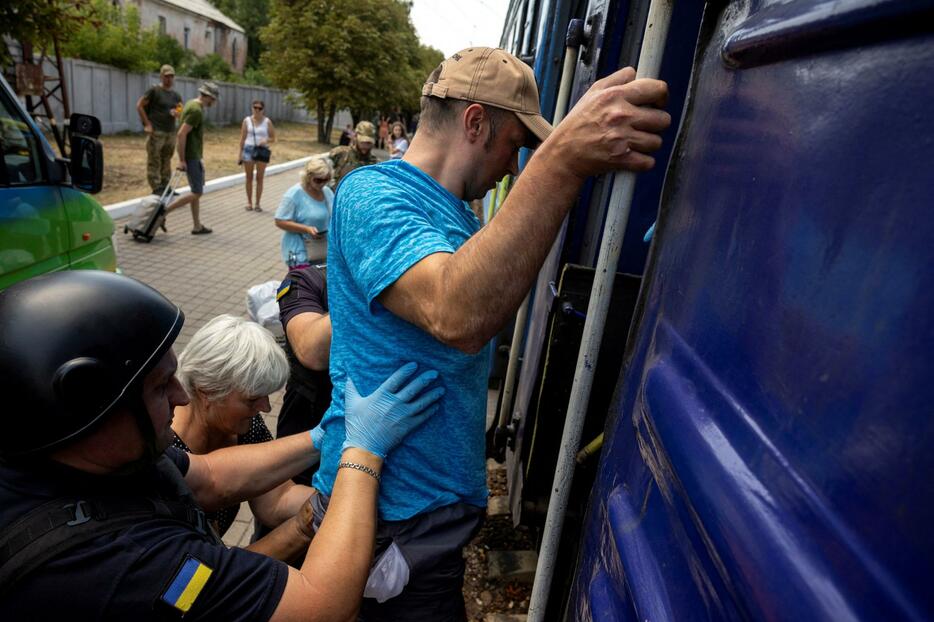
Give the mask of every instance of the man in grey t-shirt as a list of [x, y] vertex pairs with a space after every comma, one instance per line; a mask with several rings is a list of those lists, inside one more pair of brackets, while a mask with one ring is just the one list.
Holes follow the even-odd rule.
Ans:
[[159, 195], [169, 182], [171, 173], [171, 159], [176, 143], [176, 120], [181, 111], [182, 97], [173, 89], [175, 73], [173, 67], [166, 64], [161, 67], [160, 72], [161, 83], [150, 88], [137, 102], [137, 110], [147, 136], [146, 148], [147, 152], [147, 180], [154, 193]]

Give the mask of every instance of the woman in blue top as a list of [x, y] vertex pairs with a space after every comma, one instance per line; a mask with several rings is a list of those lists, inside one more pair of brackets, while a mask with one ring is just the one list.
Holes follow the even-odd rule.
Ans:
[[327, 235], [334, 195], [332, 190], [326, 186], [331, 178], [331, 170], [327, 161], [321, 158], [313, 158], [304, 167], [300, 182], [286, 191], [275, 214], [275, 225], [284, 231], [281, 244], [282, 259], [290, 269], [303, 267], [313, 263], [325, 262], [327, 253]]

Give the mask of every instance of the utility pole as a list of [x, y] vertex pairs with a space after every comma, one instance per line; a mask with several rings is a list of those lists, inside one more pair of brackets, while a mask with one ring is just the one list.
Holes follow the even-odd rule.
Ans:
[[[16, 89], [19, 94], [24, 96], [27, 112], [42, 126], [50, 128], [63, 158], [67, 157], [65, 135], [70, 114], [70, 106], [58, 39], [54, 38], [52, 44], [54, 57], [49, 56], [47, 48], [42, 48], [37, 61], [32, 42], [20, 42], [21, 54], [21, 62], [16, 63]], [[65, 127], [64, 131], [59, 127], [52, 108], [51, 100], [57, 101], [61, 107]], [[44, 71], [50, 66], [55, 74], [47, 75]]]

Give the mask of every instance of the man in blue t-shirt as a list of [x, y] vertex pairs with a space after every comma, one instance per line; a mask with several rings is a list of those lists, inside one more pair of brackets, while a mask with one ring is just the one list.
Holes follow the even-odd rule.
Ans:
[[[343, 440], [344, 388], [348, 375], [365, 394], [401, 362], [409, 360], [437, 369], [446, 392], [438, 414], [399, 445], [385, 469], [379, 501], [376, 572], [371, 573], [361, 613], [362, 620], [464, 620], [462, 550], [481, 521], [487, 497], [483, 449], [489, 340], [510, 320], [531, 285], [575, 196], [588, 176], [619, 169], [645, 170], [654, 165], [649, 153], [661, 147], [660, 132], [670, 124], [670, 115], [653, 107], [665, 104], [666, 85], [656, 80], [636, 80], [630, 67], [594, 84], [555, 131], [540, 115], [535, 75], [523, 62], [502, 50], [476, 47], [457, 53], [433, 71], [423, 89], [419, 130], [404, 158], [348, 173], [337, 190], [328, 255], [329, 299], [333, 328], [331, 353], [332, 405], [322, 421], [322, 462], [313, 484], [327, 496], [331, 493]], [[483, 229], [466, 201], [482, 198], [505, 174], [518, 174], [518, 149], [541, 142], [495, 219]]]

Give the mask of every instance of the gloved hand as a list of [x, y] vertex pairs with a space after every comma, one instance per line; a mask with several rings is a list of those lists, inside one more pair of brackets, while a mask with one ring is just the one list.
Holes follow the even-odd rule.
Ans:
[[410, 432], [436, 412], [439, 407], [437, 402], [444, 393], [444, 387], [436, 387], [426, 391], [427, 386], [439, 376], [434, 370], [423, 372], [408, 382], [417, 369], [416, 363], [408, 363], [397, 370], [369, 396], [360, 396], [351, 378], [347, 378], [344, 399], [346, 438], [341, 451], [351, 447], [363, 449], [383, 458]]

